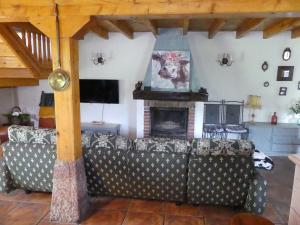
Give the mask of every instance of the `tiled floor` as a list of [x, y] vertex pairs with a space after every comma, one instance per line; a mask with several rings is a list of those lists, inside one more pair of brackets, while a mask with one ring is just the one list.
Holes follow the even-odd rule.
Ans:
[[[184, 205], [178, 206], [173, 203], [154, 201], [148, 201], [105, 197], [103, 198], [93, 199], [92, 209], [90, 215], [81, 223], [85, 225], [228, 225], [230, 217], [239, 211], [227, 207], [205, 206], [195, 207], [188, 205]], [[56, 225], [49, 222], [49, 210], [51, 198], [51, 194], [37, 193], [26, 195], [21, 189], [7, 195], [0, 194], [0, 225]], [[267, 208], [264, 216], [268, 218], [276, 224], [284, 225], [287, 224], [288, 218], [292, 186], [294, 170], [293, 164], [288, 161], [287, 157], [273, 157], [276, 165], [274, 170], [270, 172], [263, 172], [269, 183]]]

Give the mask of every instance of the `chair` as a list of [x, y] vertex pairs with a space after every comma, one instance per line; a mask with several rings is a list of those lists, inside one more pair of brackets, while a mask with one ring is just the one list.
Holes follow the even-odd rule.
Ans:
[[204, 104], [204, 115], [203, 128], [203, 132], [202, 137], [205, 138], [219, 138], [223, 139], [224, 137], [224, 130], [222, 126], [222, 116], [223, 118], [222, 109], [222, 101], [209, 101]]
[[226, 140], [229, 133], [235, 134], [239, 135], [241, 139], [246, 139], [248, 134], [248, 130], [245, 126], [243, 122], [244, 101], [227, 101], [223, 100], [223, 123], [223, 127], [225, 131], [225, 134]]

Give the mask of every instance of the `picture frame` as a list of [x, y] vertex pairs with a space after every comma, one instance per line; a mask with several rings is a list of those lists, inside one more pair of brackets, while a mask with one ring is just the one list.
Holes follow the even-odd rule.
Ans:
[[280, 87], [279, 92], [279, 96], [286, 96], [287, 92], [287, 87]]
[[278, 66], [277, 77], [277, 81], [292, 81], [293, 79], [294, 66]]

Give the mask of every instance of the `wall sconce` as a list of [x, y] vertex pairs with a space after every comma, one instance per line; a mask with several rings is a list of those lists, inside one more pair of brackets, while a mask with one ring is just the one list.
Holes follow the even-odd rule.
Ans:
[[103, 53], [99, 52], [97, 53], [93, 53], [92, 56], [91, 60], [94, 64], [95, 65], [101, 64], [99, 65], [104, 65], [105, 61], [106, 61], [106, 59]]
[[217, 62], [222, 66], [231, 66], [233, 62], [232, 55], [228, 54], [230, 53], [225, 53], [223, 54], [218, 56]]

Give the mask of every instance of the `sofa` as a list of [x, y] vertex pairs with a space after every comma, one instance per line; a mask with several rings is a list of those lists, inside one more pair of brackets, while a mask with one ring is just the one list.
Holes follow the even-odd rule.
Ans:
[[[113, 196], [133, 198], [162, 200], [178, 202], [185, 202], [196, 205], [203, 204], [223, 205], [234, 207], [242, 207], [251, 212], [260, 213], [264, 211], [266, 199], [266, 182], [255, 169], [252, 158], [254, 147], [252, 143], [244, 140], [226, 140], [196, 139], [191, 141], [166, 138], [145, 138], [132, 140], [128, 138], [114, 135], [105, 135], [98, 133], [82, 133], [82, 145], [87, 181], [88, 192], [90, 196]], [[17, 188], [33, 191], [52, 192], [53, 167], [56, 157], [56, 142], [55, 129], [36, 129], [31, 127], [11, 126], [9, 130], [9, 141], [2, 144], [3, 155], [0, 159], [0, 192], [7, 193]]]

